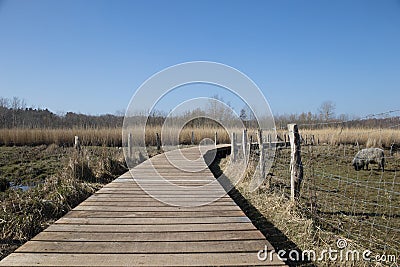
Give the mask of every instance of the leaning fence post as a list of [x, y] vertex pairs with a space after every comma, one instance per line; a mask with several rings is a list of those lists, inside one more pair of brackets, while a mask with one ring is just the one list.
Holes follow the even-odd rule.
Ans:
[[129, 157], [132, 157], [133, 153], [133, 144], [132, 133], [129, 133], [128, 136], [128, 151]]
[[80, 137], [76, 136], [74, 138], [74, 148], [79, 151], [80, 151], [81, 147], [79, 138]]
[[159, 133], [156, 133], [156, 141], [157, 151], [160, 151], [161, 149], [161, 142]]
[[247, 157], [247, 129], [244, 129], [243, 132], [242, 141], [243, 155], [245, 161]]
[[259, 129], [258, 132], [258, 140], [259, 146], [260, 160], [259, 164], [260, 170], [261, 179], [264, 179], [265, 177], [265, 173], [264, 162], [265, 164], [264, 155], [264, 151], [263, 138], [262, 129]]
[[268, 140], [269, 148], [272, 148], [272, 136], [270, 133], [268, 136]]
[[291, 159], [290, 163], [291, 177], [291, 201], [298, 201], [300, 193], [300, 188], [303, 177], [303, 167], [301, 159], [301, 154], [300, 137], [297, 124], [288, 124], [289, 136], [291, 147]]
[[237, 148], [236, 133], [234, 132], [232, 132], [231, 145], [231, 154], [232, 154], [231, 158], [232, 162], [235, 162], [236, 161], [237, 153]]

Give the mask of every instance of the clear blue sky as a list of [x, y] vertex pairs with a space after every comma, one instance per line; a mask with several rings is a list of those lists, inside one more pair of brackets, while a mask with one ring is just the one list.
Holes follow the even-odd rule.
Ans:
[[[400, 108], [400, 1], [386, 0], [284, 1], [114, 1], [76, 0], [62, 1], [21, 0], [0, 1], [0, 96], [5, 97], [17, 96], [26, 100], [28, 104], [48, 108], [53, 111], [70, 111], [94, 114], [111, 113], [126, 108], [133, 93], [148, 77], [166, 67], [187, 61], [204, 60], [220, 62], [234, 67], [245, 73], [259, 85], [269, 102], [274, 113], [316, 112], [322, 101], [330, 100], [336, 103], [338, 113], [347, 113], [361, 115]], [[297, 100], [290, 97], [297, 94]]]

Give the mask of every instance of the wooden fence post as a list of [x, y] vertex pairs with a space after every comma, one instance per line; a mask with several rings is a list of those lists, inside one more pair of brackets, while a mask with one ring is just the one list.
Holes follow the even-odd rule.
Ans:
[[161, 149], [161, 142], [159, 133], [156, 133], [156, 141], [157, 151], [160, 151]]
[[271, 150], [272, 146], [272, 136], [270, 133], [268, 136], [268, 141], [269, 147]]
[[216, 131], [215, 133], [215, 145], [219, 144], [218, 143], [218, 135]]
[[248, 138], [248, 154], [250, 155], [253, 148], [252, 143], [253, 145], [253, 135], [249, 135]]
[[298, 201], [300, 193], [300, 188], [303, 177], [303, 167], [301, 159], [301, 154], [300, 137], [297, 124], [288, 124], [289, 135], [291, 147], [291, 160], [290, 164], [291, 176], [291, 201]]
[[79, 138], [80, 137], [76, 136], [74, 138], [74, 148], [79, 151], [80, 151], [81, 147]]
[[191, 145], [194, 145], [194, 131], [192, 131], [191, 134]]
[[129, 157], [132, 157], [133, 155], [133, 144], [132, 133], [129, 133], [128, 136], [128, 153]]
[[243, 155], [245, 161], [247, 157], [247, 129], [244, 129], [243, 132], [242, 141]]
[[262, 129], [258, 129], [258, 133], [257, 138], [258, 140], [259, 148], [261, 148], [261, 145], [263, 142]]
[[236, 161], [237, 153], [237, 146], [236, 133], [234, 132], [232, 132], [231, 145], [231, 158], [232, 162], [235, 162]]
[[263, 136], [262, 129], [259, 129], [258, 132], [258, 140], [259, 146], [260, 160], [259, 164], [260, 170], [261, 179], [264, 179], [265, 177], [265, 164], [264, 153]]

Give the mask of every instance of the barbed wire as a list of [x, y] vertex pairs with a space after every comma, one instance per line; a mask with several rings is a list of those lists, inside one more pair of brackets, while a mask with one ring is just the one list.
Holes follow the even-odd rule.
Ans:
[[383, 112], [373, 114], [369, 114], [364, 116], [360, 118], [354, 119], [330, 121], [331, 122], [324, 122], [308, 123], [298, 124], [298, 126], [303, 126], [322, 125], [331, 125], [342, 124], [352, 122], [361, 121], [370, 119], [378, 117], [386, 116], [390, 114], [400, 112], [400, 109], [394, 109], [396, 110], [391, 110]]

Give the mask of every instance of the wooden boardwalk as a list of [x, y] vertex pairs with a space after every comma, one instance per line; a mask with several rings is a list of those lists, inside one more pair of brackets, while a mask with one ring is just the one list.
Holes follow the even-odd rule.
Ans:
[[[197, 148], [184, 149], [182, 154], [174, 152], [158, 155], [136, 167], [133, 173], [133, 180], [130, 173], [126, 173], [104, 187], [45, 230], [36, 236], [0, 262], [0, 266], [182, 266], [249, 266], [253, 265], [276, 266], [285, 265], [274, 255], [273, 260], [260, 261], [256, 253], [267, 246], [270, 251], [274, 248], [253, 225], [243, 212], [228, 195], [220, 196], [225, 192], [222, 186], [216, 181]], [[183, 164], [185, 171], [171, 163], [171, 161], [178, 165]], [[141, 189], [143, 188], [158, 199], [153, 198]]]

